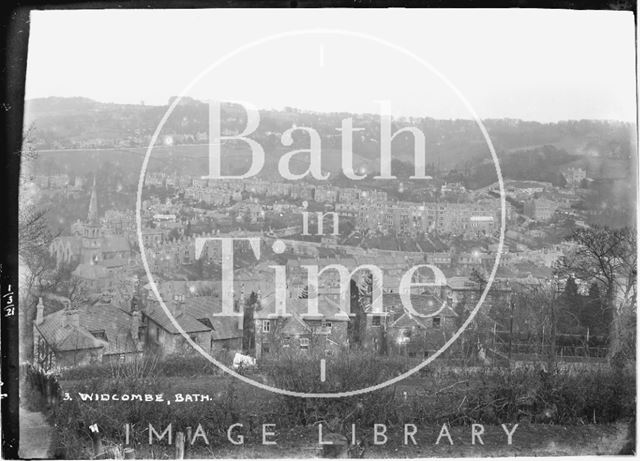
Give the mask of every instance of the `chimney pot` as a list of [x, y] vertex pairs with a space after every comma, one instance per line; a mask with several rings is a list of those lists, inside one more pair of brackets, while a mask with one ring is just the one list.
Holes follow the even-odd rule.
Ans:
[[75, 327], [79, 327], [80, 321], [79, 317], [80, 315], [79, 310], [75, 309], [71, 309], [73, 310], [67, 310], [65, 313], [65, 321], [66, 325]]

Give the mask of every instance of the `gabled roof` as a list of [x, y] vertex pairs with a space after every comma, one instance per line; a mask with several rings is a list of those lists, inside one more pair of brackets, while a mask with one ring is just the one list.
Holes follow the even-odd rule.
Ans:
[[101, 348], [107, 345], [107, 342], [97, 339], [90, 333], [83, 329], [66, 326], [62, 328], [63, 334], [62, 339], [54, 345], [54, 349], [58, 351], [66, 351], [81, 350]]
[[239, 324], [240, 318], [234, 317], [209, 317], [210, 320], [213, 327], [212, 336], [213, 340], [219, 340], [239, 338], [243, 338], [243, 330], [239, 328]]
[[[202, 290], [217, 292], [221, 291], [221, 284], [219, 281], [209, 280], [196, 280], [192, 281], [176, 280], [167, 280], [165, 281], [157, 282], [156, 285], [165, 302], [170, 302], [172, 294], [183, 294], [187, 296], [192, 296]], [[156, 298], [151, 286], [151, 283], [147, 283], [142, 287], [147, 290], [154, 300]]]
[[[186, 333], [191, 333], [211, 331], [213, 339], [218, 340], [242, 337], [242, 331], [240, 327], [243, 315], [224, 316], [214, 315], [222, 312], [221, 298], [217, 296], [198, 296], [185, 298], [182, 314], [175, 317], [176, 320]], [[154, 304], [143, 313], [171, 334], [181, 334], [159, 304]], [[166, 307], [172, 308], [168, 303]]]
[[[155, 304], [149, 307], [144, 311], [144, 315], [148, 317], [163, 329], [172, 334], [180, 334], [180, 332], [173, 323], [170, 318], [165, 312], [159, 304]], [[175, 316], [174, 318], [186, 333], [192, 333], [210, 331], [210, 328], [206, 325], [199, 321], [191, 315], [187, 314], [185, 309], [185, 313]]]
[[447, 284], [451, 289], [456, 290], [477, 290], [479, 285], [468, 277], [460, 276], [455, 276], [447, 278]]
[[296, 312], [292, 316], [287, 318], [283, 327], [278, 333], [284, 335], [290, 336], [294, 336], [298, 334], [308, 334], [312, 330]]
[[185, 299], [185, 313], [197, 319], [207, 319], [210, 325], [213, 327], [212, 336], [214, 340], [228, 339], [242, 337], [243, 333], [240, 327], [242, 320], [242, 315], [226, 316], [213, 315], [222, 313], [221, 297], [215, 296], [202, 296], [200, 297], [194, 297]]
[[424, 321], [406, 312], [402, 315], [389, 326], [392, 328], [408, 328], [416, 326], [420, 329], [426, 329], [427, 327], [424, 322]]
[[[339, 304], [333, 301], [326, 296], [320, 295], [318, 298], [318, 312], [322, 315], [322, 319], [334, 321], [348, 321], [348, 314], [341, 309]], [[266, 319], [271, 318], [276, 314], [275, 303], [275, 294], [271, 293], [262, 297], [260, 304], [260, 308], [255, 310], [254, 318], [259, 319]], [[302, 319], [308, 312], [308, 299], [291, 298], [287, 298], [285, 302], [286, 312], [289, 314], [300, 315]]]
[[[447, 317], [454, 317], [458, 315], [450, 308], [447, 302], [434, 295], [430, 294], [415, 295], [411, 293], [410, 297], [412, 308], [421, 316], [427, 316], [432, 317], [440, 315]], [[406, 312], [399, 293], [385, 293], [383, 296], [383, 307], [385, 311], [395, 314], [394, 316], [400, 316], [402, 312]]]
[[[49, 345], [56, 351], [65, 351], [104, 348], [104, 353], [124, 353], [137, 351], [137, 341], [131, 337], [131, 329], [132, 321], [131, 314], [117, 306], [110, 304], [96, 303], [96, 304], [79, 306], [77, 310], [78, 320], [78, 326], [74, 326], [68, 322], [67, 310], [63, 309], [46, 316], [40, 325], [34, 325]], [[106, 341], [97, 337], [90, 332], [104, 331]]]

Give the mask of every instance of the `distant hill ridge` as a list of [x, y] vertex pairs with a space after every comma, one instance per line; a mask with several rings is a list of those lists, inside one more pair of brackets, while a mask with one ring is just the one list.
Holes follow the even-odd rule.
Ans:
[[[25, 104], [25, 127], [34, 126], [32, 141], [36, 147], [43, 149], [94, 148], [115, 147], [145, 147], [169, 105], [120, 104], [99, 102], [83, 97], [50, 97], [27, 100]], [[545, 151], [545, 156], [559, 154], [567, 162], [576, 162], [575, 156], [612, 157], [626, 159], [635, 155], [635, 125], [625, 122], [588, 120], [545, 123], [507, 119], [483, 120], [499, 156], [528, 154], [539, 149]], [[353, 149], [357, 156], [367, 161], [377, 162], [379, 155], [379, 118], [372, 114], [323, 113], [287, 108], [283, 110], [260, 110], [261, 124], [253, 137], [261, 142], [267, 152], [281, 148], [280, 134], [293, 126], [311, 126], [321, 134], [323, 150], [340, 150], [339, 128], [341, 120], [350, 116], [354, 119], [354, 127], [365, 128], [354, 137]], [[475, 122], [471, 120], [437, 120], [427, 117], [418, 117], [393, 119], [394, 129], [409, 125], [418, 126], [426, 135], [428, 162], [432, 168], [442, 170], [471, 168], [489, 159], [488, 148]], [[175, 144], [204, 143], [208, 132], [208, 107], [206, 103], [190, 98], [183, 98], [165, 125], [162, 134], [171, 135]], [[222, 103], [222, 127], [232, 133], [242, 129], [245, 123], [244, 109], [237, 105]], [[395, 159], [409, 163], [413, 161], [413, 138], [404, 134], [394, 139], [393, 154]], [[302, 134], [297, 141], [301, 147], [308, 145], [308, 138]]]

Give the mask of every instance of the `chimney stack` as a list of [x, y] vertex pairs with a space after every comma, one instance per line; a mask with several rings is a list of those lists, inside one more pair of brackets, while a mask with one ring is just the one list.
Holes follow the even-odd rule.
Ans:
[[139, 342], [138, 341], [139, 335], [139, 329], [141, 325], [141, 313], [138, 311], [133, 311], [131, 317], [130, 334], [135, 343]]
[[42, 299], [42, 297], [40, 297], [38, 303], [36, 307], [36, 318], [35, 322], [37, 326], [43, 323], [44, 311], [44, 305]]
[[178, 317], [184, 314], [184, 300], [185, 298], [183, 294], [175, 294], [174, 297], [174, 317]]
[[69, 326], [75, 327], [79, 327], [79, 316], [80, 314], [78, 309], [74, 308], [72, 309], [65, 310], [65, 324]]

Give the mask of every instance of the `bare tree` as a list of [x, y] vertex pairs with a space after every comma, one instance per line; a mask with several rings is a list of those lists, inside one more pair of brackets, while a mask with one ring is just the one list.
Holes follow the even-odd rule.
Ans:
[[575, 250], [560, 259], [557, 266], [557, 272], [564, 274], [573, 274], [580, 279], [597, 282], [603, 290], [605, 307], [613, 313], [610, 328], [609, 359], [618, 364], [626, 359], [635, 359], [635, 322], [636, 308], [637, 246], [635, 229], [627, 227], [620, 229], [613, 229], [606, 227], [595, 227], [588, 229], [577, 229], [569, 239], [577, 244]]
[[536, 284], [517, 291], [514, 296], [513, 303], [518, 306], [518, 312], [520, 327], [525, 327], [529, 335], [529, 353], [539, 349], [541, 356], [546, 359], [548, 370], [552, 370], [556, 365], [557, 324], [561, 312], [558, 300], [557, 281]]
[[48, 249], [55, 236], [51, 231], [47, 222], [47, 211], [38, 207], [34, 201], [34, 193], [31, 173], [34, 161], [37, 157], [37, 151], [33, 148], [31, 141], [34, 129], [32, 125], [23, 135], [22, 149], [18, 154], [21, 158], [18, 221], [18, 253], [21, 269], [21, 287], [20, 292], [22, 308], [21, 339], [22, 344], [21, 351], [25, 355], [24, 359], [28, 359], [32, 349], [32, 322], [35, 316], [35, 302], [32, 296], [34, 290], [39, 292], [55, 278], [56, 267], [49, 254]]
[[[32, 138], [34, 130], [33, 124], [24, 134], [21, 154], [21, 168], [19, 202], [18, 252], [22, 263], [26, 264], [32, 277], [31, 283], [39, 280], [51, 267], [48, 255], [48, 247], [56, 236], [51, 231], [47, 221], [47, 210], [39, 207], [34, 203], [33, 192], [30, 188], [32, 181], [31, 173], [33, 162], [38, 156], [37, 152], [32, 146]], [[30, 282], [28, 289], [32, 287]]]

